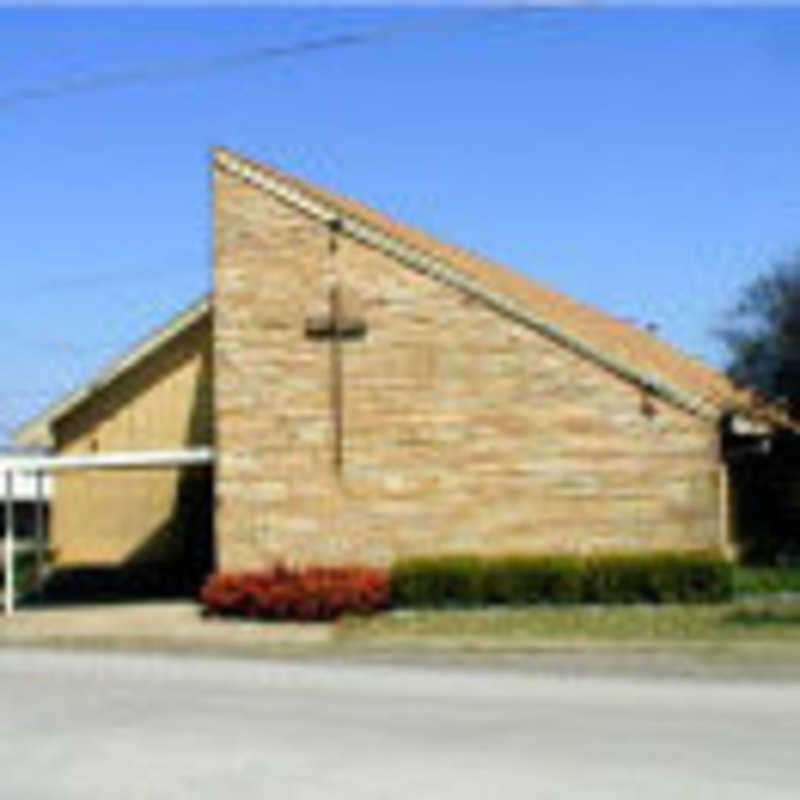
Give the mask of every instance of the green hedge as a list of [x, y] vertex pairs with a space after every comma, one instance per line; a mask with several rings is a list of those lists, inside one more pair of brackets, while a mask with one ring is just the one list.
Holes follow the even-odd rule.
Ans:
[[587, 557], [557, 556], [510, 556], [486, 558], [471, 556], [455, 556], [409, 559], [396, 563], [392, 570], [392, 605], [403, 607], [470, 607], [496, 604], [507, 605], [525, 605], [539, 603], [664, 603], [721, 602], [733, 596], [733, 565], [716, 554], [655, 553], [644, 555], [608, 555]]
[[[15, 593], [18, 598], [24, 597], [32, 592], [36, 584], [36, 555], [31, 551], [23, 551], [14, 553], [14, 585]], [[2, 549], [0, 546], [0, 586], [5, 587], [4, 576], [4, 566], [2, 556]]]
[[753, 567], [739, 566], [735, 568], [734, 584], [736, 595], [752, 595], [790, 593], [800, 593], [800, 567], [796, 566], [776, 567]]

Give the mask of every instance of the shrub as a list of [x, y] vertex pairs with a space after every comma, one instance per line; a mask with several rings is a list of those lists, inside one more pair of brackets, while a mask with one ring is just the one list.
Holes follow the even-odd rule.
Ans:
[[486, 602], [516, 605], [525, 605], [543, 602], [562, 603], [580, 603], [584, 566], [579, 558], [565, 556], [541, 557], [519, 556], [508, 556], [485, 560], [483, 565], [486, 585]]
[[484, 569], [484, 563], [476, 556], [452, 556], [436, 559], [416, 558], [397, 563], [393, 568], [391, 574], [391, 597], [393, 605], [408, 606], [465, 606], [478, 605], [485, 602], [486, 592]]
[[[30, 594], [36, 587], [36, 557], [34, 552], [25, 550], [14, 553], [14, 591], [16, 596], [20, 599]], [[0, 546], [0, 586], [5, 587], [4, 560], [2, 550]]]
[[600, 555], [591, 557], [511, 556], [483, 558], [460, 556], [410, 559], [396, 564], [392, 571], [392, 600], [394, 605], [416, 607], [469, 606], [492, 604], [520, 605], [538, 603], [635, 603], [718, 602], [731, 598], [733, 589], [733, 566], [716, 554], [656, 553], [637, 555]]
[[32, 592], [36, 587], [37, 580], [36, 567], [36, 556], [34, 552], [23, 552], [15, 554], [15, 590], [19, 595], [24, 596]]
[[731, 598], [733, 591], [733, 566], [716, 555], [664, 553], [636, 556], [607, 556], [587, 559], [584, 580], [584, 598], [589, 602], [612, 603], [650, 602], [655, 603], [698, 602], [716, 602]]
[[735, 569], [735, 590], [737, 595], [747, 595], [774, 594], [787, 592], [796, 593], [800, 592], [800, 567], [752, 567], [740, 566]]
[[208, 614], [265, 619], [289, 619], [302, 621], [331, 620], [345, 614], [369, 614], [390, 607], [389, 575], [383, 570], [359, 567], [315, 567], [303, 569], [291, 569], [278, 565], [266, 571], [260, 572], [212, 575], [201, 590], [200, 600]]

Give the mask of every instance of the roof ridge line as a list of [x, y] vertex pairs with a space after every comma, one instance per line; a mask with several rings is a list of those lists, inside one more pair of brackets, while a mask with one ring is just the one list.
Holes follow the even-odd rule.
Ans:
[[222, 148], [214, 150], [214, 164], [324, 222], [340, 221], [343, 232], [367, 244], [375, 246], [409, 266], [481, 299], [495, 309], [534, 329], [571, 350], [599, 364], [614, 374], [698, 416], [715, 421], [721, 413], [714, 400], [699, 394], [692, 395], [655, 373], [629, 365], [588, 342], [502, 292], [496, 292], [483, 282], [448, 262], [446, 258], [426, 252], [420, 246], [409, 244], [371, 222], [358, 217], [353, 211], [339, 208], [335, 198], [321, 198], [311, 187], [305, 188], [299, 180]]

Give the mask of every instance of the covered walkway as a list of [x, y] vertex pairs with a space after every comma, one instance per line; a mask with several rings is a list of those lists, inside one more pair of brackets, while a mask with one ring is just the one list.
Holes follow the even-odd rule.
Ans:
[[5, 526], [3, 570], [4, 580], [4, 611], [7, 616], [13, 615], [15, 608], [15, 555], [21, 552], [15, 541], [15, 498], [22, 487], [21, 480], [29, 480], [32, 475], [37, 487], [35, 525], [36, 577], [40, 582], [43, 574], [46, 543], [44, 534], [43, 491], [46, 479], [61, 472], [87, 470], [164, 469], [210, 465], [214, 464], [214, 453], [212, 448], [191, 448], [179, 450], [168, 450], [119, 452], [111, 452], [70, 456], [32, 455], [19, 455], [6, 465], [4, 477]]

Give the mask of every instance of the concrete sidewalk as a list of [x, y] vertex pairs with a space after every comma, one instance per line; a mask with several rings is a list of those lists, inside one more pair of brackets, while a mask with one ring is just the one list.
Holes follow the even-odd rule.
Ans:
[[229, 653], [270, 652], [277, 650], [314, 649], [332, 643], [332, 626], [321, 624], [267, 623], [225, 619], [203, 618], [198, 605], [190, 601], [163, 601], [74, 605], [61, 607], [21, 608], [11, 618], [0, 617], [0, 646], [21, 645], [37, 646], [90, 647], [117, 649], [211, 652]]
[[190, 601], [138, 601], [36, 608], [23, 606], [11, 619], [0, 616], [0, 649], [27, 648], [130, 652], [311, 660], [441, 666], [456, 665], [562, 674], [679, 676], [800, 681], [800, 652], [795, 644], [780, 641], [746, 640], [734, 642], [697, 641], [607, 640], [587, 638], [552, 638], [532, 637], [521, 640], [460, 636], [370, 637], [348, 635], [347, 627], [316, 623], [247, 621], [202, 617], [199, 606]]

